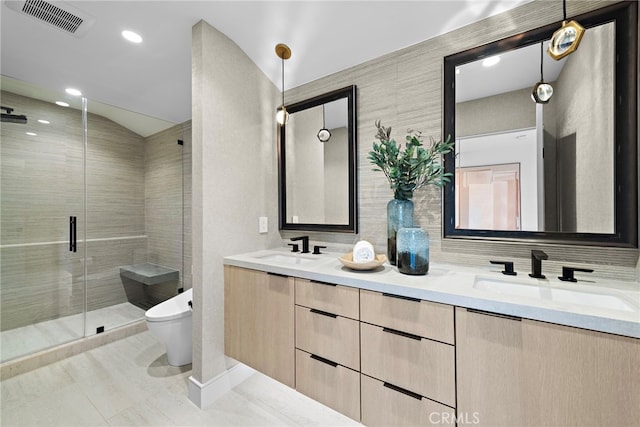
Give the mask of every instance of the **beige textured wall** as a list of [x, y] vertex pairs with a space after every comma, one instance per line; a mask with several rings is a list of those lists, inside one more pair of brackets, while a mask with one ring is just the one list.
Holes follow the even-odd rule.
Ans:
[[[272, 247], [280, 243], [277, 228], [277, 182], [275, 109], [278, 102], [279, 91], [234, 42], [202, 20], [192, 28], [192, 85], [193, 235], [193, 281], [194, 297], [193, 330], [193, 377], [202, 384], [224, 371], [227, 365], [224, 355], [224, 311], [223, 256]], [[267, 216], [269, 220], [269, 234], [258, 234], [258, 216]]]
[[460, 137], [534, 127], [536, 126], [536, 112], [535, 103], [531, 101], [531, 88], [528, 88], [456, 104], [456, 137]]
[[[422, 130], [425, 136], [442, 137], [442, 119], [443, 58], [448, 55], [558, 21], [561, 17], [557, 3], [542, 0], [532, 2], [500, 15], [489, 18], [443, 35], [287, 91], [286, 96], [287, 102], [296, 102], [354, 83], [358, 88], [358, 156], [360, 223], [360, 234], [356, 236], [325, 233], [309, 233], [314, 240], [351, 244], [361, 238], [371, 241], [379, 252], [386, 249], [386, 204], [393, 196], [382, 173], [372, 171], [366, 157], [375, 136], [375, 120], [381, 119], [384, 125], [393, 126], [395, 138], [402, 138], [407, 127]], [[638, 250], [630, 249], [556, 245], [521, 242], [476, 241], [464, 239], [441, 239], [441, 193], [439, 189], [427, 188], [417, 192], [414, 199], [416, 222], [431, 234], [431, 256], [434, 261], [444, 261], [469, 265], [487, 266], [489, 259], [502, 258], [514, 260], [517, 270], [525, 272], [530, 269], [530, 250], [539, 247], [549, 254], [549, 261], [545, 261], [545, 271], [551, 275], [560, 274], [561, 265], [589, 266], [595, 269], [594, 275], [635, 280]], [[567, 1], [568, 15], [574, 15], [609, 5], [610, 1]], [[282, 237], [286, 239], [297, 233], [282, 232]]]

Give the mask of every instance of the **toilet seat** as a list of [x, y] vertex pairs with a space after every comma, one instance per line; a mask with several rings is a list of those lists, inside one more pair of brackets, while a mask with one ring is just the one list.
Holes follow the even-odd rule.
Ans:
[[154, 306], [145, 312], [146, 321], [153, 322], [159, 322], [182, 318], [193, 315], [189, 303], [192, 299], [192, 289], [189, 289], [161, 303]]

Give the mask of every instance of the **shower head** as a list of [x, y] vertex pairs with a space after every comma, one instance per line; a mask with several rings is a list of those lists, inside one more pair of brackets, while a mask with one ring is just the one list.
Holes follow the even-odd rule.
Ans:
[[13, 112], [13, 108], [6, 107], [2, 106], [0, 109], [4, 110], [7, 112], [1, 114], [1, 122], [17, 123], [22, 124], [26, 124], [27, 122], [27, 117], [24, 115], [18, 115], [10, 114]]

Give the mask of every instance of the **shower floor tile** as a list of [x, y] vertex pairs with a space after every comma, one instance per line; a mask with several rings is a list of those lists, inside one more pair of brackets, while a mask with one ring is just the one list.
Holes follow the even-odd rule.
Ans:
[[[83, 314], [78, 314], [0, 332], [0, 361], [6, 361], [78, 339], [83, 337]], [[87, 336], [94, 335], [97, 327], [104, 326], [106, 330], [133, 322], [144, 318], [144, 311], [129, 302], [95, 310], [87, 313]]]
[[259, 373], [255, 374], [222, 396], [204, 411], [188, 400], [188, 379], [191, 374], [191, 365], [178, 368], [167, 365], [164, 347], [146, 331], [0, 382], [1, 425], [93, 426], [340, 426], [362, 426], [356, 422]]

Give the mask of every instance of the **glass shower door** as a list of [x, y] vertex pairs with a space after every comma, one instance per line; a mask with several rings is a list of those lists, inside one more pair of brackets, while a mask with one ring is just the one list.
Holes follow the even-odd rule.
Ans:
[[57, 93], [52, 99], [70, 103], [69, 108], [31, 97], [21, 82], [2, 77], [2, 106], [13, 109], [11, 115], [27, 118], [3, 117], [0, 129], [0, 251], [0, 345], [2, 362], [80, 338], [84, 336], [84, 308], [85, 302], [83, 228], [84, 192], [83, 169], [84, 148], [81, 100]]
[[121, 120], [130, 116], [127, 111], [89, 100], [88, 105], [87, 144], [87, 250], [89, 255], [87, 266], [87, 335], [97, 334], [144, 318], [144, 310], [134, 304], [143, 298], [145, 285], [122, 276], [121, 268], [147, 261], [147, 239], [145, 228], [144, 138], [128, 129]]
[[99, 333], [144, 319], [145, 310], [177, 294], [184, 282], [182, 276], [184, 251], [183, 172], [184, 146], [177, 141], [185, 141], [183, 128], [165, 122], [161, 131], [151, 131], [138, 125], [142, 123], [154, 123], [158, 120], [140, 114], [89, 100], [88, 113], [86, 162], [87, 180], [87, 335]]

